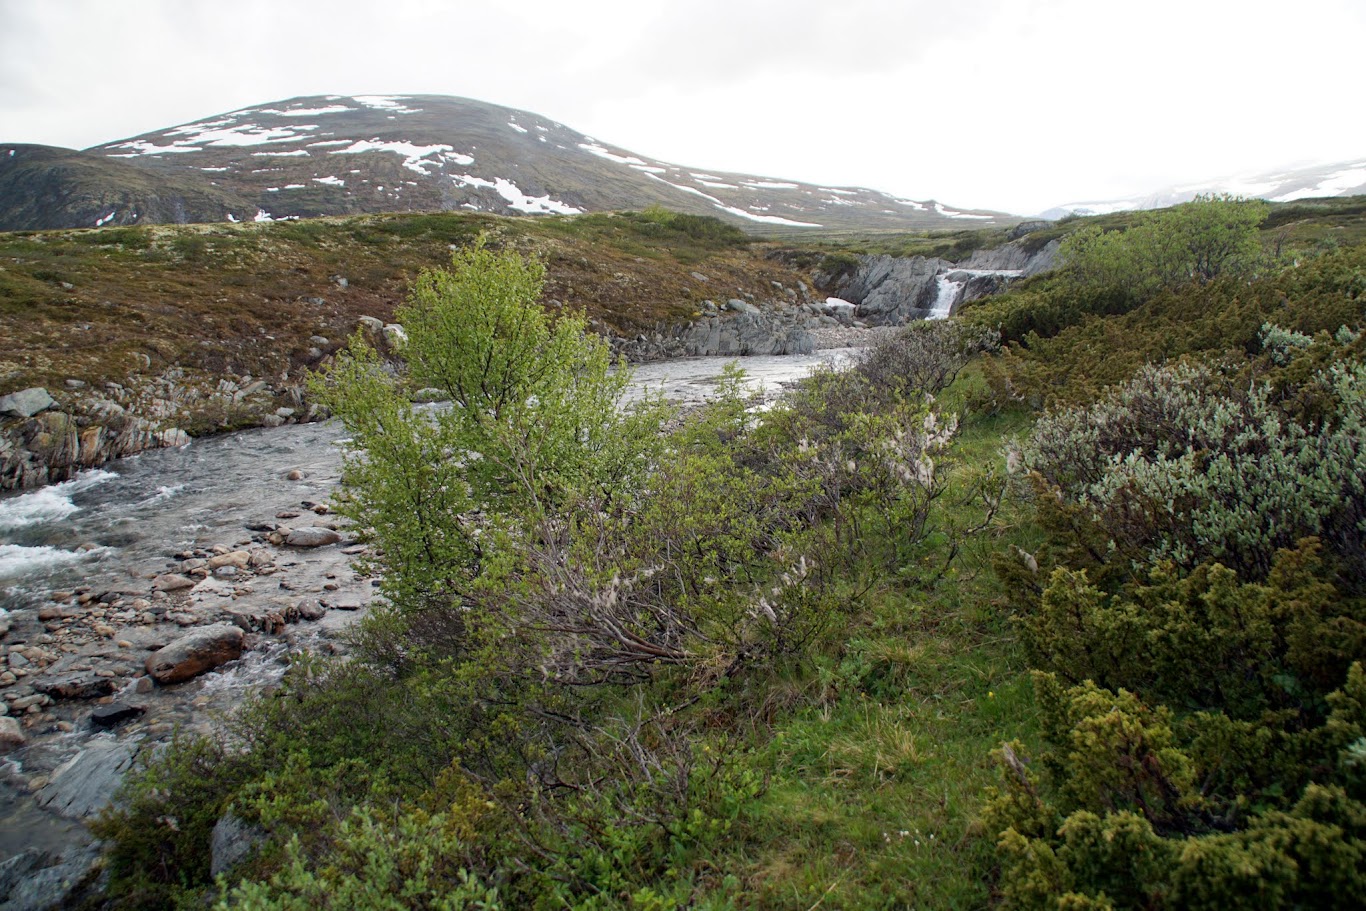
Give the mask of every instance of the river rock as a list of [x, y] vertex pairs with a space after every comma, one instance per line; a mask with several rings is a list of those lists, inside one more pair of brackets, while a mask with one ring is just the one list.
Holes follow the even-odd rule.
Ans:
[[284, 543], [290, 546], [304, 548], [312, 548], [339, 543], [342, 539], [342, 535], [330, 528], [315, 526], [307, 526], [291, 529], [285, 534]]
[[211, 571], [230, 566], [240, 570], [245, 570], [251, 562], [251, 553], [239, 550], [213, 556], [208, 559], [207, 566]]
[[28, 418], [47, 410], [56, 407], [57, 403], [44, 387], [33, 387], [0, 397], [0, 416], [15, 418]]
[[87, 888], [92, 885], [99, 868], [100, 852], [96, 846], [83, 845], [71, 848], [59, 856], [35, 849], [28, 849], [10, 858], [0, 865], [0, 911], [49, 911], [54, 908], [73, 907], [83, 899], [88, 899]]
[[115, 678], [98, 674], [93, 671], [78, 671], [36, 679], [32, 685], [37, 692], [54, 699], [93, 699], [113, 694], [119, 688]]
[[136, 748], [130, 743], [105, 736], [91, 739], [81, 752], [55, 770], [49, 782], [37, 794], [38, 804], [68, 818], [79, 819], [93, 815], [109, 804], [124, 775], [133, 764]]
[[243, 631], [235, 625], [228, 623], [218, 623], [194, 631], [173, 641], [147, 658], [145, 665], [148, 674], [160, 684], [166, 685], [185, 681], [239, 657], [243, 650]]
[[142, 706], [117, 702], [98, 707], [92, 711], [90, 719], [93, 727], [98, 728], [112, 728], [125, 721], [141, 716], [147, 710]]
[[0, 754], [8, 753], [25, 745], [26, 739], [18, 720], [7, 715], [0, 715]]
[[154, 591], [171, 592], [191, 588], [195, 585], [195, 581], [183, 575], [171, 573], [166, 573], [156, 577], [153, 581], [152, 587]]

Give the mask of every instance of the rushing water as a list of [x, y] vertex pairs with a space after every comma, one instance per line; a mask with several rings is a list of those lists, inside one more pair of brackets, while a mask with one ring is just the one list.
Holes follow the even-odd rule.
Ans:
[[950, 316], [964, 286], [973, 277], [992, 275], [1008, 278], [1017, 278], [1024, 274], [1021, 270], [954, 269], [937, 275], [936, 284], [936, 299], [927, 318], [934, 320], [946, 319]]
[[[324, 502], [340, 476], [341, 425], [334, 421], [241, 432], [198, 441], [177, 449], [150, 451], [88, 471], [67, 482], [0, 499], [0, 607], [12, 609], [35, 606], [51, 591], [80, 585], [111, 589], [164, 568], [168, 555], [197, 546], [245, 541], [244, 524], [304, 501]], [[847, 352], [826, 350], [815, 355], [730, 358], [692, 358], [639, 366], [634, 372], [635, 389], [659, 390], [669, 399], [690, 404], [707, 398], [726, 363], [737, 361], [751, 380], [772, 391], [805, 375], [815, 365], [840, 360]], [[304, 472], [305, 480], [282, 486], [282, 475], [296, 469]]]

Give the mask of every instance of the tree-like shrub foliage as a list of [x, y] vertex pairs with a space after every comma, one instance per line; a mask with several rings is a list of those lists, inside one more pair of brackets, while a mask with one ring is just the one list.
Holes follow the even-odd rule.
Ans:
[[[406, 329], [406, 373], [393, 374], [363, 337], [357, 336], [332, 370], [312, 382], [313, 391], [346, 425], [350, 435], [340, 510], [377, 544], [387, 600], [400, 612], [451, 609], [480, 573], [501, 516], [558, 514], [583, 499], [627, 496], [650, 463], [660, 415], [649, 407], [628, 411], [621, 406], [630, 372], [614, 370], [607, 343], [587, 330], [583, 316], [569, 313], [553, 320], [539, 307], [544, 268], [512, 251], [493, 251], [481, 242], [453, 254], [451, 269], [423, 272], [399, 317]], [[412, 406], [412, 391], [435, 387], [450, 397], [451, 407], [433, 410]]]
[[1064, 239], [1058, 253], [1059, 264], [1080, 286], [1104, 289], [1121, 289], [1138, 300], [1161, 288], [1177, 287], [1191, 281], [1206, 283], [1226, 275], [1252, 273], [1261, 263], [1261, 247], [1257, 229], [1270, 210], [1266, 201], [1222, 195], [1205, 195], [1183, 204], [1145, 214], [1126, 230], [1108, 232], [1097, 226], [1086, 226]]

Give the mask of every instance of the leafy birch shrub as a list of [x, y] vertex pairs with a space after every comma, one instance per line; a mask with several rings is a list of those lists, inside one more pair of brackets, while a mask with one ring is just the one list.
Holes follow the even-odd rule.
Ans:
[[1348, 555], [1366, 530], [1366, 364], [1341, 364], [1315, 378], [1337, 401], [1333, 413], [1319, 426], [1305, 426], [1289, 418], [1278, 406], [1268, 385], [1239, 386], [1227, 374], [1202, 364], [1144, 368], [1130, 381], [1093, 406], [1056, 412], [1040, 420], [1025, 453], [1028, 464], [1068, 499], [1084, 505], [1113, 538], [1121, 554], [1141, 560], [1170, 560], [1186, 569], [1211, 558], [1255, 579], [1266, 576], [1276, 551], [1307, 535], [1321, 536], [1337, 554]]
[[[350, 435], [339, 508], [377, 548], [386, 599], [406, 619], [439, 612], [447, 619], [439, 625], [445, 640], [461, 639], [460, 602], [481, 574], [502, 525], [570, 511], [580, 500], [629, 497], [652, 462], [663, 412], [651, 403], [628, 412], [621, 405], [630, 372], [614, 371], [607, 343], [588, 332], [583, 315], [566, 314], [553, 321], [537, 304], [544, 279], [544, 267], [511, 251], [495, 252], [481, 242], [452, 255], [452, 269], [423, 272], [399, 317], [409, 333], [402, 350], [407, 370], [397, 375], [383, 368], [379, 356], [359, 335], [331, 372], [312, 378], [313, 394], [343, 420]], [[413, 389], [435, 387], [450, 395], [451, 407], [432, 411], [411, 405]]]

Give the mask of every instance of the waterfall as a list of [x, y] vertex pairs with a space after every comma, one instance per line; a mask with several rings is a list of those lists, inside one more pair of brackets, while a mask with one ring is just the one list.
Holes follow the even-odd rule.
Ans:
[[941, 273], [936, 277], [937, 287], [937, 295], [927, 319], [944, 319], [948, 318], [965, 281], [952, 281], [949, 276], [956, 273]]

